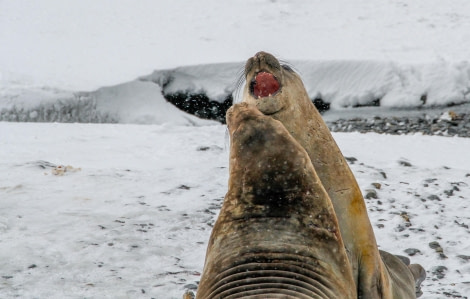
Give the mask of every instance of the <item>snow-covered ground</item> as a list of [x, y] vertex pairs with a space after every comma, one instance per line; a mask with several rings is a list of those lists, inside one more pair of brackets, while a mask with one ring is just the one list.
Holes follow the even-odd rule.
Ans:
[[[227, 188], [228, 172], [228, 140], [225, 125], [194, 127], [169, 125], [71, 124], [4, 123], [0, 124], [0, 256], [0, 295], [4, 298], [180, 298], [186, 289], [195, 287], [200, 278], [210, 231]], [[468, 296], [470, 292], [470, 204], [470, 161], [467, 157], [470, 139], [421, 136], [392, 136], [372, 134], [338, 133], [334, 136], [348, 159], [365, 195], [374, 189], [378, 198], [367, 200], [370, 217], [381, 249], [408, 256], [404, 249], [420, 250], [410, 259], [426, 267], [428, 277], [423, 284], [424, 298], [444, 298], [449, 294]], [[445, 258], [429, 246], [430, 242], [439, 242]], [[443, 279], [436, 270], [440, 265], [446, 267]], [[67, 171], [56, 170], [58, 165], [71, 166]], [[382, 186], [378, 190], [372, 183], [378, 183]]]
[[[258, 51], [266, 50], [289, 62], [300, 72], [311, 97], [321, 97], [337, 110], [379, 99], [383, 106], [403, 108], [469, 102], [470, 90], [470, 6], [467, 0], [370, 1], [240, 0], [113, 1], [73, 0], [0, 0], [0, 120], [24, 122], [0, 122], [0, 298], [180, 298], [185, 289], [193, 289], [199, 281], [210, 231], [227, 188], [228, 140], [225, 126], [183, 113], [164, 100], [161, 90], [203, 92], [219, 102], [233, 92], [244, 61]], [[367, 204], [380, 247], [392, 253], [408, 255], [426, 268], [428, 277], [423, 284], [423, 298], [468, 298], [470, 294], [470, 217], [468, 201], [470, 197], [470, 139], [414, 135], [400, 136], [347, 133], [335, 133], [335, 137], [350, 162], [364, 194], [370, 194]], [[50, 121], [79, 123], [26, 123]], [[121, 123], [117, 124], [84, 124], [90, 122]]]

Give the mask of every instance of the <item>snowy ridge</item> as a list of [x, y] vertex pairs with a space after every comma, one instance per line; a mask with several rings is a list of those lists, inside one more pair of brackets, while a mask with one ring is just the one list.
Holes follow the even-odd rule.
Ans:
[[[330, 103], [333, 109], [366, 105], [376, 100], [380, 100], [380, 105], [388, 107], [409, 107], [447, 105], [457, 104], [469, 101], [470, 87], [470, 63], [465, 61], [457, 63], [442, 61], [431, 63], [416, 64], [378, 61], [293, 61], [292, 66], [300, 73], [311, 100], [319, 98], [325, 102]], [[150, 75], [141, 77], [140, 80], [156, 82], [162, 86], [165, 93], [187, 92], [192, 93], [204, 93], [212, 100], [221, 102], [236, 89], [237, 81], [243, 73], [243, 63], [213, 64], [181, 67], [171, 70], [157, 71]]]
[[145, 81], [151, 81], [160, 85], [163, 89], [164, 93], [168, 94], [181, 92], [184, 93], [204, 94], [214, 101], [223, 102], [229, 94], [232, 94], [236, 87], [237, 80], [243, 75], [244, 63], [219, 63], [214, 64], [187, 66], [179, 67], [174, 69], [162, 70], [158, 70], [147, 76], [143, 76], [138, 79]]
[[380, 105], [388, 107], [413, 107], [422, 106], [451, 105], [469, 101], [470, 87], [470, 66], [468, 62], [453, 63], [442, 61], [424, 64], [410, 64], [390, 62], [366, 61], [332, 61], [328, 62], [306, 62], [298, 64], [309, 95], [313, 98], [321, 98], [334, 108], [351, 107], [370, 104], [373, 100], [380, 100]]
[[[109, 87], [104, 87], [92, 92], [67, 92], [56, 89], [25, 86], [6, 87], [0, 90], [0, 120], [9, 121], [107, 122], [160, 124], [170, 122], [178, 124], [201, 124], [198, 119], [176, 109], [163, 98], [162, 93], [167, 94], [185, 93], [190, 94], [205, 94], [211, 101], [224, 102], [232, 93], [237, 101], [241, 93], [237, 87], [243, 71], [243, 63], [226, 63], [189, 66], [157, 71], [133, 81]], [[321, 99], [335, 109], [375, 104], [385, 107], [426, 107], [451, 105], [469, 102], [470, 86], [470, 62], [453, 63], [442, 61], [425, 64], [410, 64], [374, 61], [297, 61], [292, 63], [301, 76], [311, 99]]]

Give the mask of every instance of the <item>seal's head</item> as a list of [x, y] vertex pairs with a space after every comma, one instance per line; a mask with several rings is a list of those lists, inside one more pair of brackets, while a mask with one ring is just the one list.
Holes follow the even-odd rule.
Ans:
[[282, 64], [271, 54], [264, 52], [258, 52], [255, 56], [251, 57], [246, 63], [245, 68], [245, 75], [246, 83], [243, 95], [243, 101], [255, 105], [264, 115], [272, 115], [290, 108], [291, 104], [289, 99], [298, 97], [299, 92], [305, 97], [307, 97], [303, 84], [299, 76], [287, 65]]

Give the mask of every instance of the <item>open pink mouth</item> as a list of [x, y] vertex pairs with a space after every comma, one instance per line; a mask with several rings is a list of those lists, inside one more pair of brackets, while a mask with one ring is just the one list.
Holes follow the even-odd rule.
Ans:
[[279, 91], [280, 85], [278, 81], [271, 73], [265, 72], [259, 72], [255, 77], [251, 83], [250, 86], [251, 91], [255, 98], [261, 98], [271, 96]]

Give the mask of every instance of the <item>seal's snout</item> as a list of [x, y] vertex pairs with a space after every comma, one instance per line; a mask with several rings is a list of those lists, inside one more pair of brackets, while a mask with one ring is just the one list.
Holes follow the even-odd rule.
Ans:
[[282, 69], [279, 61], [271, 54], [264, 52], [258, 52], [257, 54], [248, 60], [245, 66], [245, 74], [248, 84], [250, 93], [255, 99], [266, 98], [275, 95], [281, 88]]
[[272, 73], [262, 71], [255, 76], [250, 83], [250, 91], [253, 96], [257, 99], [271, 96], [278, 92], [280, 87], [280, 84], [276, 77]]

